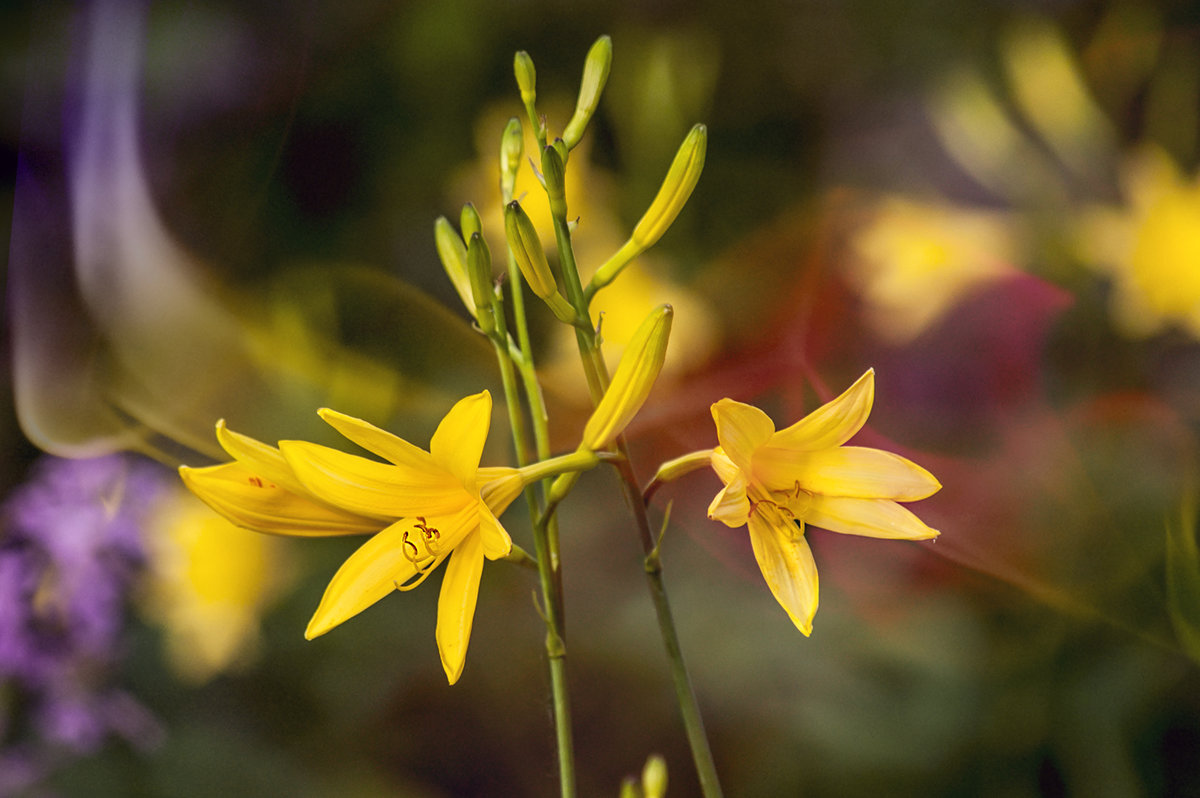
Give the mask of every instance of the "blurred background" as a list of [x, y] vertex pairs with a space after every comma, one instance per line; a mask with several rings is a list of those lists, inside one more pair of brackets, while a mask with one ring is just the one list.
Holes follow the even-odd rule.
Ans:
[[[727, 794], [743, 796], [1200, 796], [1200, 562], [1196, 534], [1196, 435], [1200, 411], [1200, 12], [1192, 2], [825, 1], [761, 4], [417, 0], [339, 4], [94, 2], [66, 5], [11, 2], [0, 13], [0, 137], [7, 293], [0, 458], [0, 796], [548, 796], [557, 786], [535, 579], [504, 564], [487, 567], [464, 678], [447, 688], [433, 642], [436, 590], [394, 595], [313, 643], [301, 633], [326, 584], [355, 541], [274, 539], [231, 528], [180, 489], [173, 467], [216, 462], [215, 419], [260, 438], [336, 441], [313, 411], [331, 405], [424, 443], [454, 399], [498, 383], [490, 351], [472, 330], [434, 252], [433, 220], [473, 201], [499, 250], [498, 146], [505, 120], [522, 114], [511, 70], [513, 51], [527, 49], [538, 68], [539, 105], [556, 131], [568, 120], [587, 47], [606, 32], [615, 46], [608, 91], [568, 174], [582, 270], [594, 268], [625, 239], [694, 121], [709, 126], [706, 173], [674, 228], [598, 299], [612, 350], [655, 303], [672, 301], [677, 315], [668, 369], [629, 434], [639, 471], [715, 442], [708, 406], [724, 395], [761, 405], [783, 427], [876, 368], [876, 410], [857, 442], [902, 452], [936, 473], [945, 489], [911, 508], [943, 534], [932, 544], [868, 540], [809, 530], [823, 586], [813, 637], [803, 638], [766, 591], [744, 534], [704, 518], [719, 481], [704, 471], [658, 492], [651, 517], [673, 504], [662, 556], [680, 631]], [[698, 794], [628, 516], [612, 473], [589, 473], [562, 509], [569, 660], [581, 795], [609, 795], [655, 751], [668, 758], [673, 796]], [[585, 412], [571, 343], [540, 313], [536, 332], [559, 448], [572, 448]], [[507, 428], [498, 415], [484, 464], [507, 463]], [[528, 523], [515, 505], [505, 525], [529, 549]]]

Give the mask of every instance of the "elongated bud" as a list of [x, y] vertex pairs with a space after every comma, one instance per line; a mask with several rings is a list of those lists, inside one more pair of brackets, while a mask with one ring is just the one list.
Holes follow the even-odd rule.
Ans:
[[644, 320], [634, 335], [625, 351], [609, 386], [585, 427], [580, 447], [595, 451], [608, 446], [616, 436], [620, 434], [644, 404], [663, 365], [673, 318], [673, 308], [669, 305], [660, 305]]
[[471, 236], [476, 233], [482, 233], [481, 218], [472, 203], [466, 203], [461, 211], [460, 222], [461, 235], [463, 240], [469, 243]]
[[467, 251], [462, 238], [445, 217], [439, 217], [435, 223], [435, 243], [439, 258], [447, 275], [467, 310], [474, 313], [475, 305], [471, 291], [470, 280], [467, 270]]
[[668, 779], [667, 765], [665, 760], [662, 756], [655, 754], [648, 758], [642, 772], [642, 789], [644, 798], [664, 798], [667, 789]]
[[513, 117], [508, 122], [501, 139], [500, 160], [500, 177], [501, 195], [505, 203], [510, 202], [513, 198], [517, 176], [523, 155], [524, 135], [519, 118]]
[[707, 133], [705, 124], [697, 124], [691, 130], [681, 145], [655, 198], [635, 228], [626, 244], [597, 270], [592, 281], [592, 290], [598, 289], [610, 283], [631, 260], [657, 242], [675, 220], [690, 196], [702, 172], [706, 153]]
[[523, 275], [535, 294], [543, 298], [557, 292], [557, 286], [549, 266], [548, 260], [532, 222], [517, 200], [507, 204], [505, 211], [505, 229], [509, 246]]
[[486, 334], [490, 334], [496, 328], [492, 310], [493, 284], [490, 252], [479, 231], [471, 234], [467, 249], [468, 272], [473, 296], [475, 315], [480, 328]]
[[514, 71], [522, 101], [527, 107], [535, 103], [536, 93], [536, 73], [532, 59], [527, 52], [522, 50], [516, 53], [514, 59]]
[[508, 245], [521, 272], [532, 289], [548, 306], [559, 320], [568, 324], [576, 324], [576, 311], [559, 292], [545, 253], [532, 222], [518, 202], [514, 200], [505, 207], [505, 228]]
[[561, 221], [566, 221], [567, 209], [565, 191], [565, 174], [564, 163], [560, 153], [554, 146], [546, 146], [542, 154], [542, 171], [552, 216]]
[[582, 80], [575, 110], [563, 133], [562, 138], [569, 150], [573, 149], [580, 141], [595, 111], [609, 75], [612, 57], [612, 45], [610, 37], [606, 35], [600, 37], [591, 47], [586, 58]]
[[661, 187], [653, 202], [635, 228], [631, 237], [644, 250], [657, 242], [674, 221], [688, 200], [702, 172], [706, 156], [707, 130], [705, 125], [697, 124], [691, 130], [678, 150]]

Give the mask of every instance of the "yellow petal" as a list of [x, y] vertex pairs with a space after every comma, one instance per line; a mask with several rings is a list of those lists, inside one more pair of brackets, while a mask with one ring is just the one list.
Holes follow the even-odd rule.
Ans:
[[203, 468], [181, 467], [180, 474], [186, 486], [214, 510], [238, 526], [265, 533], [304, 537], [365, 534], [377, 531], [383, 525], [381, 521], [352, 513], [314, 501], [305, 495], [295, 494], [249, 471], [237, 462]]
[[460, 676], [463, 668], [471, 631], [484, 559], [482, 543], [478, 535], [468, 535], [455, 550], [446, 568], [439, 597], [436, 630], [435, 636], [444, 670], [450, 684], [454, 684]]
[[322, 500], [354, 512], [386, 518], [441, 515], [456, 512], [470, 502], [471, 498], [450, 474], [440, 469], [424, 471], [381, 463], [320, 445], [301, 441], [282, 441], [280, 448], [292, 469], [308, 491]]
[[367, 450], [397, 465], [419, 470], [428, 470], [436, 467], [432, 456], [424, 450], [389, 432], [360, 419], [323, 407], [318, 412], [322, 419], [331, 425], [346, 438]]
[[870, 413], [874, 397], [874, 370], [870, 369], [840, 396], [820, 407], [796, 423], [775, 433], [768, 443], [774, 447], [807, 450], [813, 450], [841, 446], [863, 427]]
[[722, 450], [740, 469], [749, 473], [752, 454], [756, 449], [767, 441], [774, 432], [773, 422], [765, 413], [756, 407], [726, 398], [719, 401], [712, 406], [712, 413], [716, 426], [717, 434]]
[[939, 532], [927, 526], [909, 510], [893, 501], [882, 499], [862, 499], [814, 495], [805, 515], [806, 520], [809, 524], [835, 532], [879, 538], [920, 540], [937, 537]]
[[416, 576], [418, 571], [412, 560], [405, 556], [404, 534], [411, 529], [411, 523], [406, 519], [395, 523], [371, 538], [344, 562], [330, 582], [305, 632], [305, 637], [310, 640], [323, 634], [362, 611], [393, 591], [397, 586]]
[[754, 554], [767, 584], [775, 598], [785, 610], [798, 629], [806, 636], [811, 634], [812, 622], [818, 603], [818, 580], [816, 568], [808, 543], [793, 522], [781, 518], [778, 513], [756, 512], [749, 520], [749, 533]]
[[733, 528], [745, 525], [750, 514], [750, 504], [747, 494], [746, 482], [740, 474], [726, 485], [714, 498], [708, 509], [708, 517], [713, 520], [718, 520]]
[[246, 435], [229, 430], [223, 419], [216, 423], [216, 436], [220, 445], [234, 460], [242, 464], [248, 471], [295, 493], [304, 493], [302, 485], [292, 472], [285, 459], [278, 449]]
[[718, 446], [712, 450], [709, 455], [709, 462], [717, 475], [726, 485], [736, 478], [740, 472], [737, 466], [725, 453], [722, 447]]
[[901, 501], [910, 501], [929, 497], [942, 486], [928, 471], [909, 460], [893, 453], [871, 448], [845, 446], [814, 451], [786, 450], [766, 445], [754, 454], [754, 473], [771, 490], [791, 490], [798, 484], [800, 488], [811, 493], [845, 497], [891, 499]]
[[496, 560], [507, 556], [511, 553], [513, 544], [510, 537], [498, 519], [486, 505], [481, 505], [479, 516], [479, 532], [482, 542], [484, 555], [489, 560]]
[[436, 462], [453, 475], [469, 491], [475, 491], [476, 474], [490, 425], [492, 405], [490, 393], [486, 391], [463, 398], [455, 404], [440, 423], [431, 440], [430, 451]]

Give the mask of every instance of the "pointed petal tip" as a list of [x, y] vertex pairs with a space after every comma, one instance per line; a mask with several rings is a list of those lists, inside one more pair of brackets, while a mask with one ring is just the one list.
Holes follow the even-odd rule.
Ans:
[[448, 680], [448, 685], [453, 686], [460, 679], [463, 668], [463, 663], [459, 663], [456, 670], [452, 670], [451, 666], [449, 665], [443, 660], [443, 665], [444, 671]]
[[325, 634], [333, 628], [333, 625], [326, 622], [318, 622], [318, 618], [315, 614], [304, 631], [305, 640], [311, 641]]

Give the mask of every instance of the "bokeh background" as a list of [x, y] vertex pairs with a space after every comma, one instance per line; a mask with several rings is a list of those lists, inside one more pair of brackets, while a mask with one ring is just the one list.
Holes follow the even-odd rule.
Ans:
[[[680, 630], [727, 793], [742, 796], [1200, 796], [1200, 563], [1196, 535], [1196, 434], [1200, 411], [1200, 13], [1193, 2], [800, 1], [791, 3], [556, 2], [150, 3], [101, 0], [70, 5], [7, 3], [0, 15], [7, 307], [0, 459], [0, 796], [548, 796], [556, 786], [541, 627], [529, 572], [501, 565], [487, 568], [465, 674], [447, 688], [432, 638], [436, 590], [395, 595], [313, 643], [301, 637], [308, 616], [353, 540], [280, 541], [229, 528], [179, 488], [172, 467], [213, 462], [215, 419], [258, 437], [332, 440], [312, 411], [330, 404], [423, 443], [453, 400], [499, 381], [436, 259], [432, 221], [474, 201], [490, 236], [500, 232], [496, 160], [504, 120], [521, 112], [510, 67], [514, 50], [527, 49], [538, 67], [539, 104], [559, 130], [570, 113], [586, 47], [603, 32], [615, 42], [610, 86], [568, 176], [584, 271], [617, 247], [652, 197], [678, 143], [696, 120], [709, 125], [708, 165], [690, 204], [663, 241], [600, 297], [612, 348], [655, 303], [673, 301], [677, 318], [668, 370], [629, 435], [639, 470], [714, 442], [708, 406], [725, 395], [762, 405], [783, 425], [876, 368], [877, 408], [858, 441], [903, 452], [935, 472], [945, 489], [912, 509], [943, 534], [932, 544], [866, 540], [809, 530], [823, 584], [813, 637], [801, 637], [764, 588], [744, 534], [704, 518], [718, 480], [702, 472], [658, 492], [653, 517], [673, 504], [663, 557]], [[563, 509], [569, 657], [581, 795], [609, 795], [655, 751], [668, 758], [674, 796], [697, 794], [627, 515], [614, 476], [589, 473]], [[571, 448], [584, 412], [570, 344], [544, 314], [536, 329], [558, 443]], [[506, 429], [498, 416], [488, 461], [506, 462]], [[517, 508], [505, 520], [520, 544], [530, 540]]]

